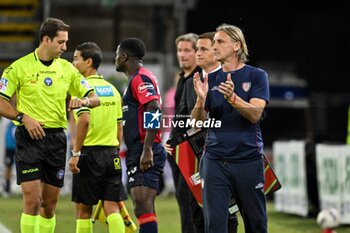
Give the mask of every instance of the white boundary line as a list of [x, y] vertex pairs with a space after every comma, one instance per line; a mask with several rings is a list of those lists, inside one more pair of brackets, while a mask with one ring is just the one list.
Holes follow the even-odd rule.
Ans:
[[0, 232], [3, 233], [12, 233], [12, 232], [0, 223]]

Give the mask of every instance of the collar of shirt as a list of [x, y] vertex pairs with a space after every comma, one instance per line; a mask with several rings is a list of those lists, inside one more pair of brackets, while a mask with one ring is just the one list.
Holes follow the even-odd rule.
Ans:
[[[210, 74], [211, 73], [213, 73], [222, 68], [221, 64], [220, 66], [219, 64], [218, 67], [217, 67], [209, 73]], [[208, 74], [208, 73], [206, 73], [203, 69], [202, 72], [203, 77], [206, 77], [204, 76]]]
[[94, 74], [94, 75], [87, 76], [86, 79], [103, 79], [103, 75]]

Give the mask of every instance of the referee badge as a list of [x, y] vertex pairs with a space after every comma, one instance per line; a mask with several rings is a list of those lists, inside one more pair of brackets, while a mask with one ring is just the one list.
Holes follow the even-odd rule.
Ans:
[[248, 92], [250, 90], [251, 86], [251, 82], [244, 82], [242, 85], [242, 89], [246, 92]]
[[47, 86], [51, 86], [53, 82], [51, 78], [50, 77], [46, 77], [44, 80], [45, 85]]

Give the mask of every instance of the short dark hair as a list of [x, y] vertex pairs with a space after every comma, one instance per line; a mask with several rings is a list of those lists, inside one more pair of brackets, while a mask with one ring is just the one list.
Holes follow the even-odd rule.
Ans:
[[57, 32], [60, 31], [69, 31], [70, 27], [61, 20], [56, 18], [47, 18], [42, 24], [39, 31], [39, 41], [41, 42], [44, 36], [48, 36], [52, 41], [53, 39], [53, 38], [57, 36]]
[[198, 36], [198, 39], [211, 39], [209, 40], [213, 41], [215, 33], [216, 32], [206, 32]]
[[141, 39], [132, 37], [128, 38], [126, 38], [121, 41], [119, 45], [119, 49], [127, 54], [131, 57], [136, 57], [140, 59], [142, 59], [144, 56], [146, 52], [145, 44], [144, 43]]
[[92, 42], [86, 42], [77, 46], [76, 50], [79, 51], [80, 51], [81, 57], [82, 57], [84, 61], [89, 58], [91, 58], [93, 62], [92, 66], [96, 69], [98, 69], [102, 61], [102, 52], [100, 48], [96, 43]]

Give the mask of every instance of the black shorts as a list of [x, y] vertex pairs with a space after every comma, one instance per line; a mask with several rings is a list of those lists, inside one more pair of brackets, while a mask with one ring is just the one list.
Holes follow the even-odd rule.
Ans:
[[77, 174], [73, 174], [73, 180], [72, 201], [88, 205], [94, 205], [98, 203], [98, 200], [103, 200], [119, 202], [127, 199], [127, 195], [122, 182], [122, 174], [121, 161], [116, 147], [98, 146], [90, 146], [86, 147], [83, 147], [81, 151], [82, 153], [79, 159], [78, 166], [81, 172]]
[[65, 132], [61, 129], [44, 129], [46, 136], [42, 139], [37, 140], [31, 139], [27, 130], [23, 127], [17, 127], [15, 135], [16, 139], [16, 162], [17, 184], [20, 184], [27, 181], [40, 180], [45, 183], [58, 187], [62, 187], [64, 182], [65, 169], [67, 145], [67, 140]]
[[15, 150], [16, 149], [6, 149], [5, 154], [4, 163], [6, 167], [10, 167], [14, 164]]
[[144, 172], [140, 171], [140, 159], [142, 152], [143, 148], [127, 150], [126, 155], [126, 160], [128, 179], [128, 183], [130, 188], [137, 186], [146, 186], [157, 191], [159, 194], [160, 190], [160, 178], [162, 174], [165, 165], [166, 157], [166, 152], [162, 144], [154, 144], [152, 147], [153, 152], [153, 156], [154, 166]]

